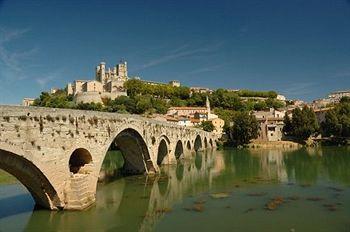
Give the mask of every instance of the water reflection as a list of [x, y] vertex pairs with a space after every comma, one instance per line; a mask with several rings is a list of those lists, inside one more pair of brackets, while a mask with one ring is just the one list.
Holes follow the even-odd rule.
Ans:
[[[77, 228], [83, 231], [90, 230], [111, 230], [118, 229], [122, 231], [150, 231], [154, 226], [175, 203], [180, 201], [185, 196], [189, 194], [196, 194], [208, 188], [206, 183], [210, 178], [211, 166], [214, 157], [212, 152], [197, 154], [196, 158], [196, 162], [190, 161], [183, 161], [177, 166], [171, 165], [163, 167], [161, 176], [135, 176], [123, 178], [108, 184], [100, 184], [97, 193], [97, 202], [94, 207], [84, 212], [60, 212], [34, 211], [26, 228], [28, 231], [45, 230], [53, 230], [65, 231]], [[199, 181], [201, 184], [202, 188], [194, 188]]]
[[[350, 161], [349, 148], [317, 148], [315, 149], [283, 150], [231, 150], [197, 153], [192, 160], [183, 160], [177, 166], [171, 165], [162, 167], [162, 175], [150, 176], [134, 176], [121, 178], [109, 183], [100, 183], [98, 187], [96, 205], [84, 212], [63, 212], [35, 211], [29, 215], [30, 219], [26, 227], [27, 231], [50, 230], [66, 231], [71, 230], [92, 231], [102, 230], [139, 231], [152, 231], [165, 215], [171, 212], [175, 205], [180, 203], [189, 198], [212, 192], [225, 191], [230, 191], [239, 185], [241, 190], [267, 185], [272, 189], [278, 186], [290, 183], [314, 185], [328, 183], [335, 185], [350, 185]], [[110, 163], [104, 166], [106, 175], [115, 174], [114, 165]], [[0, 215], [6, 218], [6, 213], [0, 204]], [[10, 202], [11, 198], [0, 199], [0, 203], [5, 201]], [[0, 228], [4, 221], [0, 219]]]

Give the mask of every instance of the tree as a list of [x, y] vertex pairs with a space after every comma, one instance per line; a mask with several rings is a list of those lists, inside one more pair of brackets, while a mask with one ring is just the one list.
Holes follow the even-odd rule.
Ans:
[[259, 101], [255, 103], [253, 107], [255, 109], [253, 110], [259, 111], [263, 110], [267, 108], [267, 105], [265, 101]]
[[292, 112], [291, 130], [290, 135], [302, 140], [305, 140], [311, 136], [319, 131], [319, 127], [318, 122], [314, 111], [310, 108], [306, 106], [305, 105], [301, 111], [299, 108], [294, 109]]
[[133, 79], [126, 81], [124, 84], [124, 86], [127, 90], [127, 94], [132, 97], [133, 97], [142, 93], [143, 90], [144, 92], [144, 85], [142, 81], [140, 80], [134, 79]]
[[274, 98], [268, 98], [265, 102], [268, 108], [272, 108], [276, 109], [281, 108], [285, 106], [285, 103], [282, 101], [278, 100]]
[[325, 136], [346, 137], [350, 137], [350, 99], [346, 97], [343, 97], [340, 102], [341, 103], [337, 105], [326, 113], [324, 123], [323, 121], [321, 125], [322, 131], [322, 135]]
[[115, 99], [110, 101], [109, 101], [107, 105], [106, 106], [107, 111], [112, 112], [119, 112], [126, 113], [124, 112], [135, 113], [136, 111], [136, 103], [134, 99], [135, 98], [130, 98], [126, 96], [120, 96]]
[[150, 98], [148, 97], [140, 97], [136, 99], [135, 99], [137, 103], [136, 104], [136, 112], [134, 112], [138, 114], [142, 114], [144, 113], [152, 108], [152, 103]]
[[293, 127], [292, 129], [292, 123], [290, 118], [287, 113], [286, 113], [284, 117], [284, 124], [283, 131], [286, 135], [290, 135], [292, 131]]
[[155, 109], [156, 113], [161, 114], [166, 114], [168, 110], [168, 106], [166, 102], [165, 101], [161, 99], [151, 98], [152, 107]]
[[216, 113], [219, 117], [219, 118], [223, 119], [225, 123], [224, 126], [224, 130], [226, 130], [230, 125], [233, 121], [233, 119], [237, 112], [236, 111], [220, 108], [215, 108], [215, 115]]
[[342, 126], [339, 122], [338, 119], [336, 112], [333, 110], [331, 110], [327, 112], [325, 116], [325, 120], [321, 123], [322, 133], [323, 136], [341, 136]]
[[103, 105], [101, 103], [97, 103], [91, 102], [93, 103], [80, 103], [75, 107], [78, 109], [84, 110], [101, 111], [103, 110]]
[[203, 121], [200, 126], [201, 126], [201, 127], [204, 131], [211, 132], [215, 129], [215, 128], [211, 121]]
[[65, 90], [57, 90], [55, 93], [51, 94], [47, 92], [42, 92], [39, 98], [35, 99], [33, 105], [34, 106], [48, 107], [55, 108], [72, 108], [76, 107], [73, 101], [73, 96], [67, 94]]
[[233, 126], [229, 127], [227, 133], [228, 131], [229, 140], [233, 145], [237, 146], [247, 144], [253, 139], [257, 138], [258, 137], [259, 129], [259, 124], [255, 116], [245, 111], [241, 112], [238, 112], [235, 116], [233, 120]]
[[345, 96], [340, 99], [340, 103], [350, 103], [350, 97], [346, 96]]

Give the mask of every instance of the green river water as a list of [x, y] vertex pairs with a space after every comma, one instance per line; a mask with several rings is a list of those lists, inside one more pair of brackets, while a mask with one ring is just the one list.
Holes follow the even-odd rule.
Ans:
[[[346, 231], [350, 231], [350, 148], [342, 147], [328, 147], [324, 148], [292, 150], [230, 150], [201, 152], [193, 156], [193, 160], [185, 160], [176, 165], [162, 167], [162, 175], [153, 177], [141, 176], [121, 177], [108, 183], [99, 183], [97, 190], [97, 203], [86, 211], [66, 211], [53, 212], [46, 210], [33, 210], [34, 202], [25, 188], [2, 172], [0, 174], [0, 231], [198, 231]], [[115, 158], [106, 161], [105, 170], [110, 172], [119, 165], [112, 163], [119, 159]]]

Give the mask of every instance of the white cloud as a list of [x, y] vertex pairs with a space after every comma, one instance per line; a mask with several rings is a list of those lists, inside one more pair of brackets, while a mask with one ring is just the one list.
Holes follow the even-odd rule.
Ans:
[[214, 52], [221, 47], [222, 43], [218, 43], [216, 44], [207, 46], [199, 48], [189, 49], [188, 50], [189, 45], [185, 44], [168, 52], [168, 54], [166, 54], [160, 57], [150, 60], [144, 64], [134, 69], [133, 71], [137, 71], [162, 64], [168, 62], [183, 58], [192, 57], [200, 55], [209, 53]]
[[220, 68], [228, 64], [216, 64], [218, 65], [206, 66], [201, 68], [195, 69], [191, 71], [187, 72], [183, 74], [180, 75], [191, 75], [201, 73], [211, 72], [215, 71]]
[[[16, 43], [20, 39], [24, 37], [31, 29], [10, 29], [0, 28], [0, 77], [10, 81], [16, 80], [20, 80], [32, 78], [33, 74], [31, 72], [30, 68], [41, 66], [32, 62], [34, 56], [40, 51], [36, 48], [32, 48], [27, 50], [16, 50], [10, 49], [8, 45], [12, 43]], [[58, 78], [62, 73], [61, 69], [60, 70], [52, 71], [48, 74], [37, 78], [32, 79], [42, 88], [46, 87], [47, 83], [53, 80]]]
[[14, 51], [8, 48], [8, 44], [12, 43], [16, 40], [23, 37], [30, 29], [10, 29], [0, 28], [0, 65], [2, 66], [1, 71], [2, 76], [8, 79], [16, 79], [18, 80], [27, 78], [23, 69], [26, 65], [28, 60], [38, 51], [34, 48], [28, 50], [20, 51]]

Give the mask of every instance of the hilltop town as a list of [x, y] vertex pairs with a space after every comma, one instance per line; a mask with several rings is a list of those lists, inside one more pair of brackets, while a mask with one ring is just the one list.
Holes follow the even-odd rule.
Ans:
[[319, 124], [325, 121], [327, 112], [344, 97], [350, 97], [350, 91], [342, 91], [331, 93], [327, 98], [314, 100], [311, 104], [298, 100], [289, 100], [284, 96], [273, 91], [260, 91], [221, 89], [214, 90], [204, 87], [190, 87], [182, 86], [180, 82], [175, 80], [166, 83], [144, 80], [139, 77], [129, 77], [127, 62], [122, 61], [111, 68], [107, 68], [106, 63], [102, 62], [96, 66], [94, 79], [86, 80], [79, 79], [67, 84], [64, 90], [54, 88], [48, 93], [44, 93], [37, 99], [31, 99], [27, 98], [23, 100], [23, 105], [27, 106], [32, 105], [65, 108], [72, 108], [108, 111], [113, 112], [142, 114], [153, 119], [187, 127], [201, 127], [206, 130], [214, 133], [221, 134], [225, 132], [227, 128], [233, 125], [233, 119], [236, 112], [247, 111], [251, 113], [257, 121], [259, 129], [254, 141], [283, 141], [286, 136], [284, 129], [286, 117], [292, 118], [294, 109], [312, 108]]

